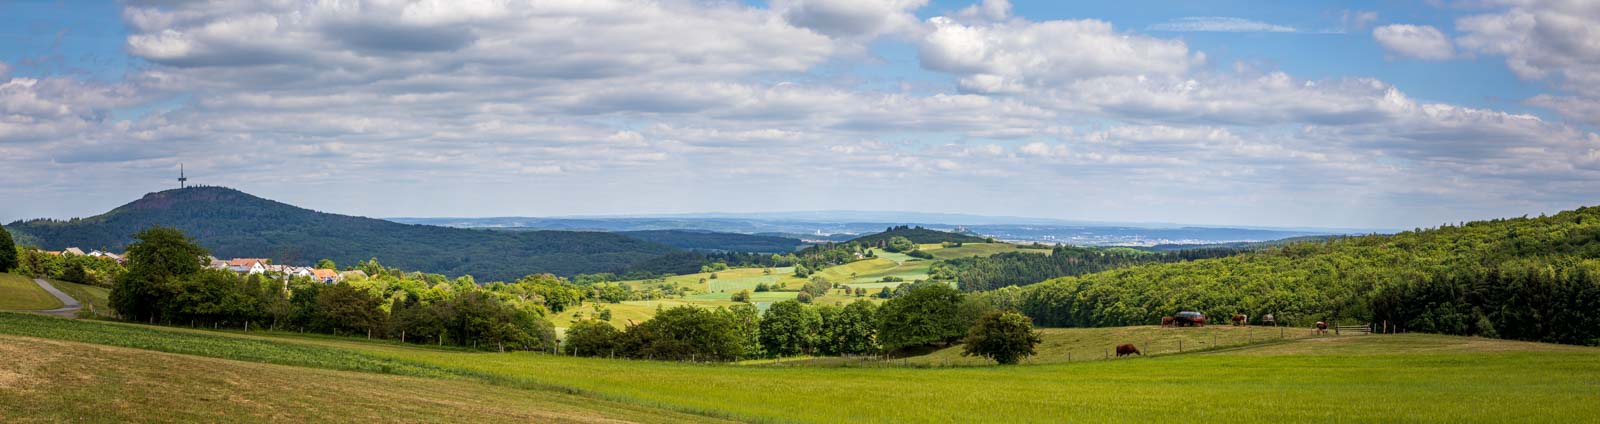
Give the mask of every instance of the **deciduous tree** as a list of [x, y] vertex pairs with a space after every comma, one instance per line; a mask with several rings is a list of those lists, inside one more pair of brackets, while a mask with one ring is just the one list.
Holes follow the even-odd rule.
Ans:
[[1016, 364], [1023, 358], [1034, 354], [1036, 345], [1042, 341], [1041, 336], [1033, 329], [1030, 319], [1020, 313], [1007, 311], [995, 311], [985, 315], [972, 327], [964, 340], [963, 356], [979, 356], [991, 359], [1002, 365]]

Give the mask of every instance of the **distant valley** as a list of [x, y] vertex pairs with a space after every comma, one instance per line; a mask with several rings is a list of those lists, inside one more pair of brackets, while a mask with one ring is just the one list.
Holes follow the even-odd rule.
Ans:
[[[1087, 246], [1133, 246], [1188, 245], [1269, 241], [1298, 237], [1372, 233], [1378, 231], [1357, 229], [1281, 229], [1151, 224], [1092, 223], [1040, 219], [993, 217], [947, 214], [898, 214], [850, 212], [818, 213], [759, 214], [707, 214], [702, 216], [628, 217], [499, 217], [477, 218], [387, 218], [394, 222], [464, 228], [486, 228], [512, 230], [602, 231], [609, 232], [668, 230], [693, 230], [795, 238], [811, 242], [844, 241], [864, 235], [883, 231], [887, 227], [906, 224], [1015, 242], [1033, 242]], [[876, 221], [845, 221], [853, 218], [880, 219]], [[896, 217], [907, 218], [901, 221], [888, 220]]]

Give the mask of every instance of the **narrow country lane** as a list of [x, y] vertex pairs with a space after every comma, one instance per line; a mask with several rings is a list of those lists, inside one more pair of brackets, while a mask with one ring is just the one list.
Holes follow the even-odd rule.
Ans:
[[75, 299], [59, 290], [45, 280], [41, 279], [33, 279], [35, 283], [58, 299], [63, 303], [63, 307], [54, 309], [37, 311], [36, 312], [57, 316], [69, 318], [75, 317], [78, 310], [81, 309], [81, 303]]

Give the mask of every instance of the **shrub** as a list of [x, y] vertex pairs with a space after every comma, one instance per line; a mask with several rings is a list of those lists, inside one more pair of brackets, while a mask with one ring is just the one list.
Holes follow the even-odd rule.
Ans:
[[579, 356], [610, 356], [616, 351], [621, 332], [607, 322], [599, 320], [584, 320], [573, 324], [566, 333], [567, 339], [563, 349], [568, 353]]

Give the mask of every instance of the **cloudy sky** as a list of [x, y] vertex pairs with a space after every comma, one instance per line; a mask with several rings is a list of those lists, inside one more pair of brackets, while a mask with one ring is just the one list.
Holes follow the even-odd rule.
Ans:
[[587, 0], [288, 1], [220, 2], [166, 0], [115, 2], [0, 2], [0, 219], [89, 216], [173, 185], [181, 162], [194, 183], [228, 186], [313, 209], [371, 216], [484, 216], [831, 210], [904, 210], [1099, 220], [1248, 225], [1408, 228], [1471, 219], [1545, 213], [1600, 203], [1600, 2], [1582, 0], [1364, 1], [1329, 3], [1262, 1], [1039, 2], [892, 0], [653, 1]]

